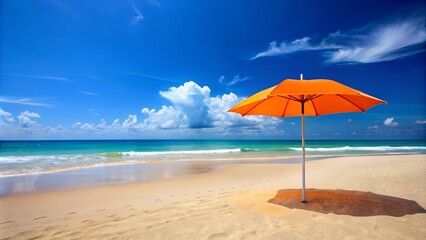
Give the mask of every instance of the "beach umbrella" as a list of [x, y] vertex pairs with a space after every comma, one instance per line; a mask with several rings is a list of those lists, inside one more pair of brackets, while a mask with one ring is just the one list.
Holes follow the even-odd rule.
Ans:
[[368, 109], [378, 104], [387, 103], [383, 100], [376, 98], [332, 80], [326, 79], [319, 79], [303, 80], [303, 75], [301, 74], [300, 80], [294, 79], [287, 79], [275, 86], [266, 89], [255, 94], [229, 109], [228, 111], [238, 113], [243, 116], [250, 115], [261, 115], [278, 117], [285, 118], [283, 117], [301, 116], [302, 126], [302, 153], [303, 157], [302, 168], [302, 202], [306, 203], [305, 188], [305, 136], [304, 121], [305, 116], [319, 116], [327, 114], [331, 114], [349, 112], [364, 112]]

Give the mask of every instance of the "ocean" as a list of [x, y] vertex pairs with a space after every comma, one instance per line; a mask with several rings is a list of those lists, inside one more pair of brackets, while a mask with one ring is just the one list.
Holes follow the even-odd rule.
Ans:
[[[100, 166], [152, 163], [190, 161], [243, 161], [247, 162], [270, 161], [275, 161], [300, 158], [301, 152], [301, 141], [277, 140], [87, 140], [83, 141], [77, 140], [71, 141], [0, 141], [0, 177], [8, 177], [18, 175], [24, 175], [53, 172], [72, 169]], [[306, 150], [307, 160], [317, 157], [334, 156], [369, 155], [426, 153], [426, 141], [344, 141], [340, 140], [330, 141], [322, 141], [306, 141]]]

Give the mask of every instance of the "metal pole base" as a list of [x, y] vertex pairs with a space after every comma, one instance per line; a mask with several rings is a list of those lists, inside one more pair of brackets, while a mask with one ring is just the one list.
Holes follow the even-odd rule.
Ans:
[[306, 203], [306, 201], [301, 201], [302, 203]]

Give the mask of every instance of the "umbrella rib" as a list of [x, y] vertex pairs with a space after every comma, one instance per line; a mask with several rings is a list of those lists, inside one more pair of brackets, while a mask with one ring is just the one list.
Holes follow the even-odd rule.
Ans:
[[312, 106], [313, 106], [315, 112], [315, 116], [319, 116], [319, 115], [317, 111], [316, 107], [313, 100], [324, 95], [325, 94], [317, 94], [319, 95], [314, 95], [310, 96], [309, 102], [310, 101], [312, 102]]
[[299, 95], [300, 98], [295, 97], [292, 95], [285, 96], [281, 95], [275, 95], [280, 97], [298, 102], [300, 102], [305, 101], [305, 102], [315, 99], [324, 95], [325, 94], [315, 94], [311, 95], [307, 95], [306, 98], [302, 99], [302, 97], [303, 96]]
[[290, 100], [288, 98], [286, 104], [286, 105], [283, 112], [282, 117], [283, 118], [284, 118], [286, 111], [287, 108]]
[[301, 102], [301, 100], [291, 95], [288, 95], [288, 98], [287, 96], [277, 95], [276, 96], [290, 100], [298, 102]]
[[356, 104], [351, 101], [343, 96], [339, 94], [335, 94], [338, 96], [342, 98], [350, 103], [359, 109], [363, 112], [366, 111], [360, 107]]
[[267, 98], [264, 99], [255, 104], [253, 107], [248, 110], [243, 114], [241, 115], [243, 116], [247, 115], [250, 111], [256, 107], [261, 103], [267, 99]]
[[316, 94], [318, 95], [315, 94], [313, 95], [309, 95], [307, 99], [311, 101], [315, 99], [324, 95], [325, 94]]
[[315, 101], [310, 100], [312, 103], [313, 109], [314, 107], [315, 115], [318, 116], [319, 116], [315, 105], [314, 102]]

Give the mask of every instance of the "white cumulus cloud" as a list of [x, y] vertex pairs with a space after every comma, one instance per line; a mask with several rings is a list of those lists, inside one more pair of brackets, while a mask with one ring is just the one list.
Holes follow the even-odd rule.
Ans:
[[162, 106], [160, 110], [144, 108], [140, 111], [147, 116], [143, 121], [139, 127], [143, 129], [168, 128], [214, 128], [237, 127], [254, 127], [258, 129], [276, 127], [280, 121], [278, 118], [255, 116], [243, 117], [237, 114], [227, 112], [230, 108], [244, 99], [232, 93], [222, 95], [221, 96], [210, 97], [211, 89], [206, 86], [202, 87], [194, 82], [190, 81], [178, 87], [173, 87], [166, 91], [161, 91], [160, 95], [171, 102], [173, 106]]
[[83, 130], [88, 131], [93, 131], [95, 130], [95, 126], [94, 128], [93, 124], [85, 123], [83, 124], [79, 127]]
[[102, 118], [100, 123], [96, 125], [96, 129], [105, 129], [108, 125], [106, 121]]
[[137, 116], [135, 115], [129, 115], [127, 119], [122, 123], [122, 127], [125, 129], [127, 129], [135, 127], [137, 124]]
[[188, 127], [193, 128], [198, 128], [211, 127], [211, 120], [208, 114], [208, 106], [210, 99], [210, 94], [211, 90], [208, 86], [201, 87], [193, 81], [189, 81], [178, 87], [172, 87], [167, 91], [160, 91], [160, 95], [165, 98], [169, 100], [173, 105], [176, 110], [183, 114], [187, 117]]
[[115, 127], [119, 127], [120, 125], [120, 120], [119, 119], [115, 119], [112, 123], [112, 126]]
[[190, 81], [179, 86], [170, 88], [166, 91], [160, 91], [159, 95], [171, 102], [167, 105], [163, 105], [160, 109], [141, 108], [140, 115], [130, 114], [123, 122], [118, 118], [114, 119], [110, 124], [103, 118], [97, 123], [78, 121], [71, 125], [67, 126], [58, 125], [57, 127], [43, 126], [34, 120], [42, 117], [38, 113], [29, 111], [22, 112], [16, 117], [17, 121], [13, 122], [14, 115], [0, 108], [0, 125], [7, 130], [0, 133], [0, 137], [7, 136], [8, 139], [21, 139], [58, 137], [62, 138], [66, 136], [78, 139], [115, 138], [167, 137], [190, 137], [194, 135], [208, 137], [245, 136], [258, 136], [287, 134], [276, 127], [282, 121], [278, 118], [259, 116], [251, 116], [243, 117], [239, 114], [227, 112], [231, 107], [245, 99], [232, 93], [215, 96], [211, 96], [211, 89], [207, 86], [201, 86], [194, 82]]
[[4, 119], [7, 123], [13, 123], [15, 121], [11, 113], [4, 111], [1, 107], [0, 109], [0, 121], [1, 123]]
[[17, 116], [18, 121], [21, 126], [21, 127], [25, 128], [29, 128], [37, 125], [37, 122], [31, 119], [32, 118], [40, 118], [42, 117], [38, 114], [34, 112], [24, 111], [26, 112], [21, 112], [20, 115]]
[[163, 105], [161, 109], [157, 111], [154, 109], [143, 108], [140, 112], [148, 116], [142, 123], [141, 127], [147, 129], [153, 129], [160, 128], [164, 129], [177, 128], [184, 128], [188, 127], [188, 123], [187, 118], [185, 114], [180, 112], [172, 106], [167, 106]]
[[394, 121], [395, 120], [392, 116], [391, 118], [387, 118], [384, 122], [385, 127], [386, 126], [395, 127], [400, 125], [399, 123]]

